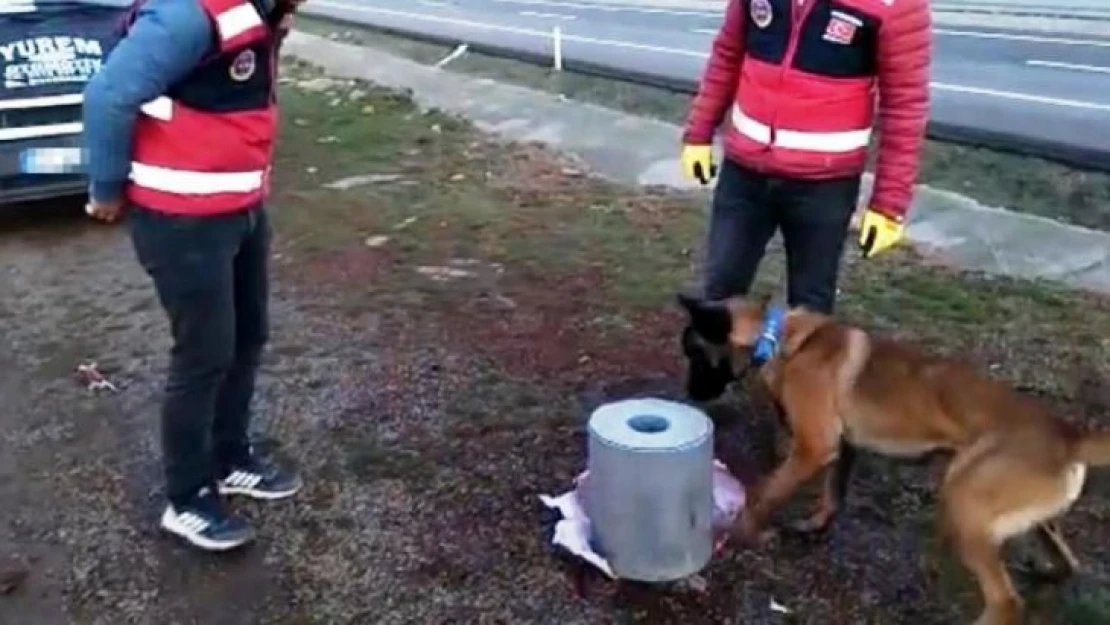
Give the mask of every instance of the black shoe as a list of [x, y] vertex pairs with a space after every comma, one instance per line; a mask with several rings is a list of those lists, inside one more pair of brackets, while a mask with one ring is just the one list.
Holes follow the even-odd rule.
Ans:
[[203, 487], [190, 502], [181, 506], [168, 505], [161, 518], [161, 527], [167, 531], [183, 538], [196, 547], [210, 551], [224, 551], [236, 548], [252, 541], [255, 537], [255, 532], [245, 521], [226, 512], [218, 494], [211, 487]]
[[250, 461], [230, 469], [218, 482], [220, 493], [231, 495], [242, 495], [263, 500], [276, 500], [290, 497], [298, 492], [302, 485], [302, 481], [296, 473], [284, 471], [261, 461], [255, 456]]

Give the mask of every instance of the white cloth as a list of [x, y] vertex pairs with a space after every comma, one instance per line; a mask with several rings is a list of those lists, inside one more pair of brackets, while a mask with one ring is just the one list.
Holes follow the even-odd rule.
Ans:
[[[591, 521], [579, 494], [588, 478], [588, 470], [575, 477], [573, 489], [557, 496], [540, 494], [539, 498], [546, 507], [559, 512], [562, 518], [557, 521], [551, 539], [552, 545], [559, 547], [592, 565], [612, 579], [617, 579], [608, 562], [594, 550], [591, 544]], [[745, 491], [741, 484], [719, 460], [713, 460], [713, 494], [714, 506], [712, 524], [715, 533], [727, 530], [745, 505]]]

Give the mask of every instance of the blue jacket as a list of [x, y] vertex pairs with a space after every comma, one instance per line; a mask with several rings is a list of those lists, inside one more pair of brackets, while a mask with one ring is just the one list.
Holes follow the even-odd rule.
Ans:
[[[142, 104], [164, 94], [170, 86], [187, 76], [206, 56], [214, 40], [213, 26], [197, 0], [146, 0], [140, 8], [128, 33], [111, 52], [101, 68], [85, 87], [83, 110], [84, 138], [88, 162], [89, 193], [93, 200], [104, 202], [121, 199], [130, 170], [133, 126]], [[262, 7], [272, 8], [274, 0], [263, 0]]]

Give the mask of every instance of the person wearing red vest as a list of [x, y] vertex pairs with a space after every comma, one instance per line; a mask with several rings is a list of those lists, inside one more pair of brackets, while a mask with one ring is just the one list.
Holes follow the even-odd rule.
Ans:
[[927, 120], [932, 39], [928, 0], [730, 0], [686, 123], [681, 163], [686, 175], [706, 185], [717, 173], [710, 146], [721, 122], [725, 155], [714, 192], [709, 230], [704, 289], [707, 298], [720, 299], [748, 292], [771, 236], [782, 232], [787, 258], [788, 304], [828, 313], [834, 308], [841, 256], [857, 201], [874, 127], [878, 132], [874, 185], [861, 222], [859, 245], [867, 258], [896, 244], [902, 238], [905, 218], [911, 202]]
[[247, 438], [256, 376], [268, 331], [270, 227], [266, 211], [278, 115], [275, 94], [278, 48], [300, 0], [138, 0], [123, 28], [123, 37], [86, 88], [83, 112], [90, 183], [88, 213], [109, 223], [126, 215], [137, 259], [151, 278], [173, 334], [169, 371], [161, 413], [161, 436], [168, 503], [161, 517], [162, 528], [207, 551], [240, 547], [255, 538], [249, 525], [225, 509], [222, 495], [239, 494], [267, 500], [291, 497], [301, 486], [300, 477], [263, 459]]

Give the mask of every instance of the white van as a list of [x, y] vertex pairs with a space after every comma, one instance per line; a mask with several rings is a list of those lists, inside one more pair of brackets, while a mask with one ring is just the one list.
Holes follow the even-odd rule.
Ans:
[[82, 194], [86, 189], [82, 154], [81, 119], [82, 92], [87, 82], [100, 67], [113, 45], [118, 41], [121, 25], [130, 7], [130, 0], [0, 0], [0, 203]]

